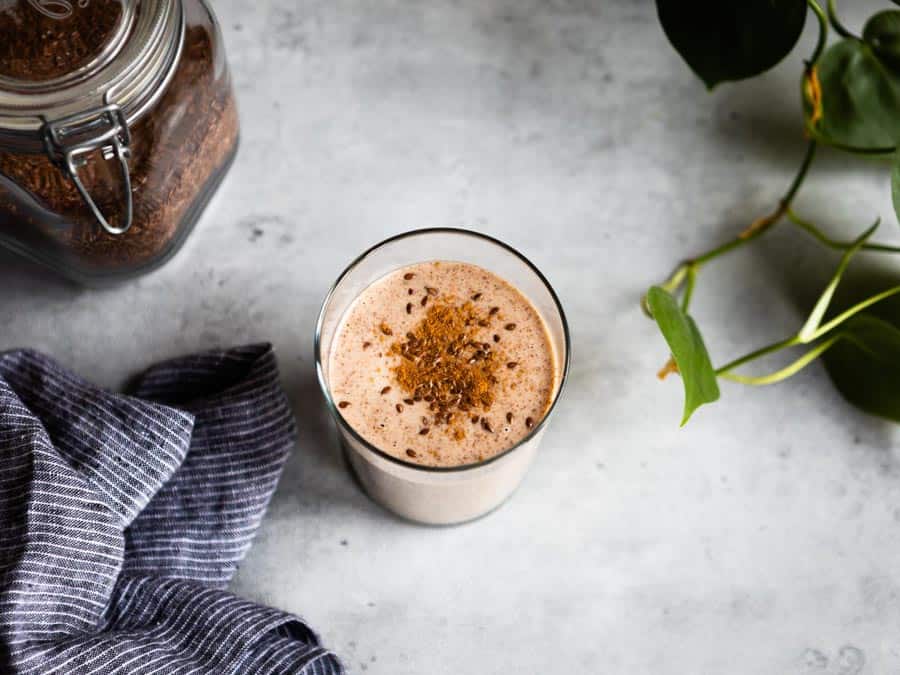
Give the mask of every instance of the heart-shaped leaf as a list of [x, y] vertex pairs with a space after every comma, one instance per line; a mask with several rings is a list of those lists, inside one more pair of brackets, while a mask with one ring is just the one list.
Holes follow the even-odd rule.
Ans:
[[890, 149], [897, 145], [900, 133], [900, 71], [878, 57], [869, 44], [855, 39], [848, 39], [837, 43], [825, 51], [815, 70], [816, 86], [810, 88], [808, 80], [804, 84], [804, 97], [807, 125], [813, 135], [823, 142], [841, 147], [866, 151]]
[[863, 40], [871, 46], [877, 57], [894, 68], [900, 67], [900, 10], [886, 10], [873, 15], [866, 23], [863, 33]]
[[900, 329], [888, 321], [870, 314], [859, 314], [841, 328], [841, 338], [823, 357], [828, 372], [837, 389], [852, 404], [866, 412], [900, 422]]
[[685, 394], [684, 414], [681, 424], [685, 424], [696, 409], [704, 404], [716, 401], [720, 395], [714, 369], [701, 335], [693, 319], [682, 311], [674, 297], [662, 288], [655, 286], [648, 291], [647, 302], [654, 319], [658, 325], [670, 349], [684, 384]]
[[777, 64], [793, 49], [802, 31], [807, 13], [806, 0], [744, 0], [737, 2], [718, 0], [657, 0], [657, 9], [661, 23], [668, 39], [682, 57], [710, 89], [720, 82], [740, 80], [760, 74]]

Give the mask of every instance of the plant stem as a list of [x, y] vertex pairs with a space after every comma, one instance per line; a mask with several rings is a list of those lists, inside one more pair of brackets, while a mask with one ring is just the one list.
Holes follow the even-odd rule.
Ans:
[[810, 140], [803, 161], [788, 190], [780, 200], [776, 209], [768, 215], [758, 219], [735, 238], [698, 256], [683, 261], [661, 286], [666, 290], [674, 293], [688, 278], [695, 279], [696, 274], [704, 264], [749, 242], [761, 236], [780, 220], [787, 212], [793, 199], [804, 181], [814, 157], [817, 145], [815, 140]]
[[[853, 242], [843, 242], [832, 239], [826, 235], [816, 226], [810, 222], [803, 219], [796, 214], [792, 209], [787, 209], [786, 216], [791, 222], [811, 235], [823, 245], [834, 250], [846, 251], [853, 246]], [[877, 252], [896, 253], [900, 253], [900, 247], [877, 244], [870, 244], [866, 243], [860, 249], [864, 250]]]
[[826, 351], [842, 337], [839, 333], [821, 343], [784, 368], [768, 375], [755, 377], [738, 375], [723, 371], [719, 376], [738, 383], [750, 385], [765, 385], [777, 383], [794, 375]]
[[682, 304], [682, 311], [686, 314], [688, 313], [690, 302], [691, 301], [695, 284], [697, 272], [697, 267], [692, 266], [687, 269], [687, 276]]
[[835, 0], [828, 0], [827, 6], [828, 8], [828, 17], [831, 24], [835, 31], [844, 38], [859, 39], [859, 38], [849, 31], [840, 21], [837, 16], [835, 4]]
[[715, 371], [717, 376], [725, 376], [738, 367], [763, 356], [773, 353], [782, 349], [798, 345], [800, 343], [796, 335], [792, 337], [772, 344], [757, 350], [735, 360], [719, 368]]
[[833, 319], [820, 327], [813, 336], [813, 340], [819, 338], [832, 330], [856, 314], [871, 306], [900, 292], [900, 286], [894, 286], [863, 301], [843, 312]]
[[826, 46], [827, 41], [828, 21], [823, 10], [816, 0], [807, 0], [808, 5], [816, 15], [819, 22], [819, 31], [817, 43], [812, 55], [806, 64], [807, 71], [811, 70], [813, 66], [817, 63]]

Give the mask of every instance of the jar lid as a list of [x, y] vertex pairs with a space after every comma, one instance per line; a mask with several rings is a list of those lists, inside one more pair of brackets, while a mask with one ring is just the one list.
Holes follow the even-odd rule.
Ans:
[[133, 12], [126, 13], [122, 0], [3, 0], [0, 4], [0, 76], [22, 82], [39, 82], [62, 78], [76, 71], [91, 67], [118, 50], [133, 20]]
[[161, 93], [172, 74], [183, 44], [184, 22], [181, 0], [0, 0], [0, 145], [26, 150], [42, 147], [45, 124], [109, 107], [119, 110], [129, 124], [139, 118]]

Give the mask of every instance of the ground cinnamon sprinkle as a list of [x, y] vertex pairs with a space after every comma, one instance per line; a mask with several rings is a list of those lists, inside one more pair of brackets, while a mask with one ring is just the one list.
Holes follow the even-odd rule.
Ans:
[[424, 317], [411, 332], [391, 346], [391, 353], [400, 356], [399, 364], [393, 368], [396, 381], [402, 390], [414, 399], [427, 402], [435, 425], [446, 425], [455, 440], [460, 441], [466, 436], [460, 424], [469, 417], [463, 414], [473, 410], [489, 411], [494, 402], [496, 388], [498, 384], [497, 371], [506, 361], [493, 350], [492, 344], [475, 339], [479, 322], [486, 320], [470, 301], [457, 305], [452, 298], [440, 298], [431, 303]]

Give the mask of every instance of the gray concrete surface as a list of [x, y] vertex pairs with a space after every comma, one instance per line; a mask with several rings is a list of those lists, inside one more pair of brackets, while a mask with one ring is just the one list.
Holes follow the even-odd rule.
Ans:
[[[810, 23], [795, 55], [763, 79], [706, 93], [664, 40], [650, 0], [384, 0], [218, 1], [243, 116], [243, 145], [236, 166], [183, 252], [163, 271], [104, 292], [74, 289], [8, 256], [0, 256], [0, 348], [38, 347], [105, 385], [119, 386], [129, 374], [158, 359], [219, 345], [265, 340], [275, 342], [302, 434], [255, 545], [232, 586], [236, 593], [303, 614], [356, 673], [395, 675], [478, 675], [515, 673], [790, 674], [890, 673], [900, 669], [900, 470], [896, 429], [846, 406], [818, 365], [776, 388], [754, 389], [724, 384], [722, 399], [680, 430], [681, 383], [654, 378], [667, 349], [636, 303], [644, 287], [666, 275], [678, 259], [718, 243], [770, 208], [789, 181], [803, 151], [797, 81], [814, 34]], [[569, 387], [536, 464], [514, 499], [486, 519], [454, 529], [425, 529], [394, 520], [360, 493], [345, 471], [313, 377], [312, 342], [314, 317], [329, 285], [351, 257], [389, 234], [424, 226], [464, 226], [489, 232], [520, 248], [544, 270], [561, 295], [572, 324], [576, 357]], [[757, 245], [703, 271], [695, 297], [696, 316], [718, 363], [790, 334], [836, 259], [785, 225]], [[896, 239], [885, 166], [824, 152], [798, 200], [798, 208], [837, 234], [855, 233], [879, 212], [887, 218], [883, 239]], [[859, 2], [844, 13], [854, 27], [877, 2]]]

